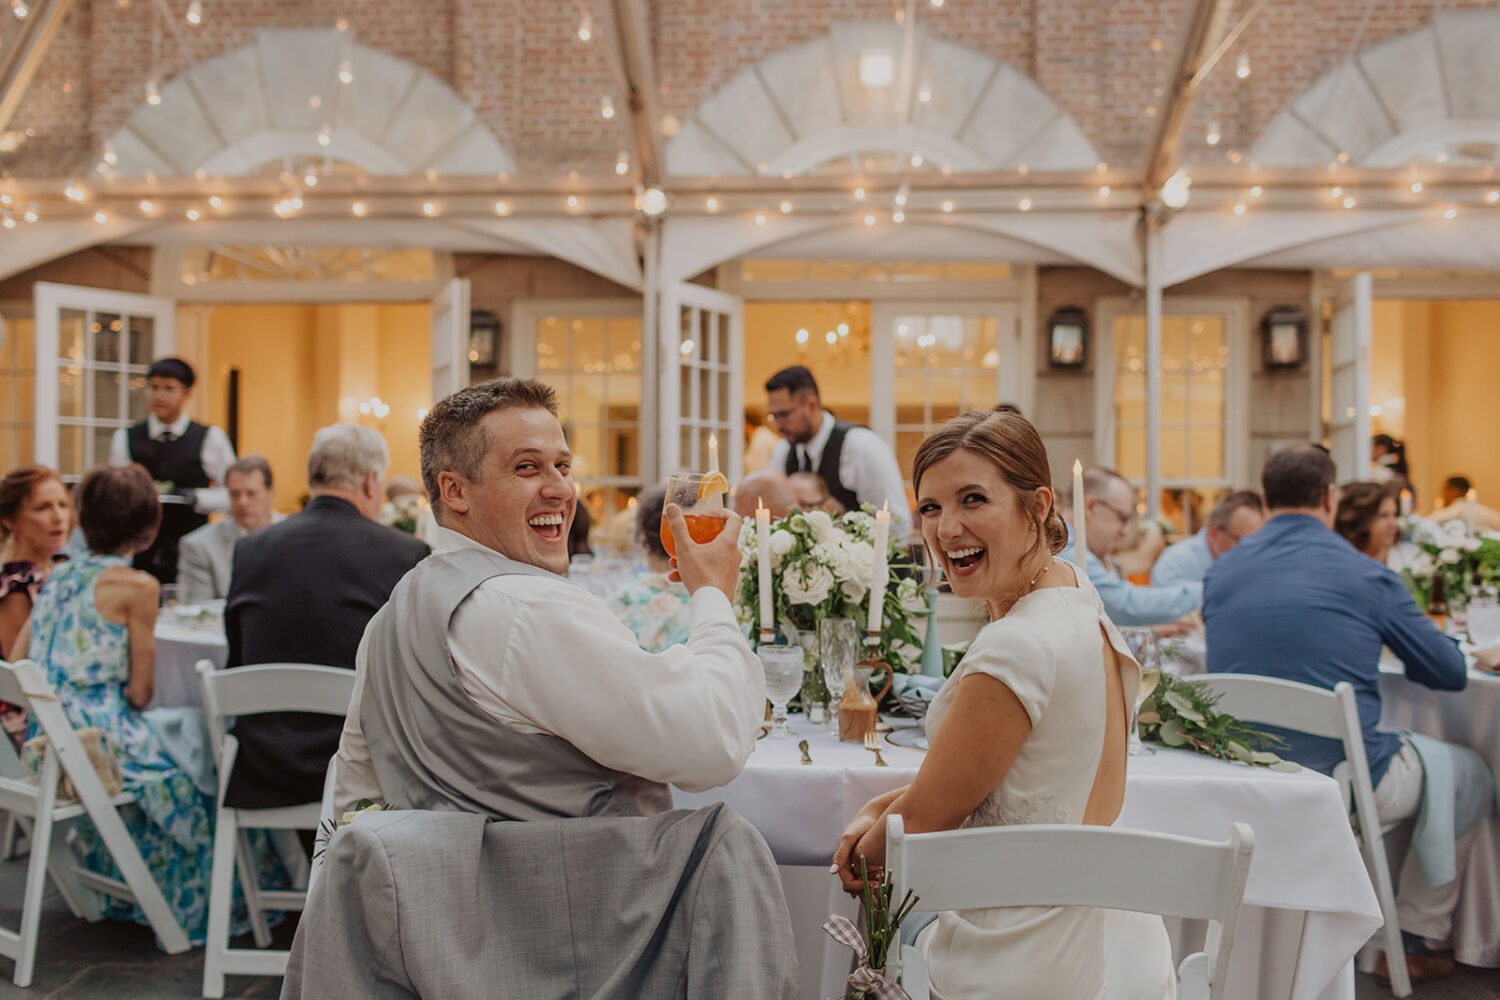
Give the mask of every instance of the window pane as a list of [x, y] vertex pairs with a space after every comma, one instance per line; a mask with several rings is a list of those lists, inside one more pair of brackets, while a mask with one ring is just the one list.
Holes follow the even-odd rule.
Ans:
[[539, 371], [558, 370], [567, 360], [568, 354], [566, 325], [556, 317], [549, 316], [538, 322], [536, 330], [536, 343], [537, 365]]
[[93, 449], [88, 459], [90, 467], [106, 464], [109, 458], [111, 442], [115, 431], [110, 427], [95, 427], [91, 429]]
[[940, 377], [934, 376], [928, 381], [931, 388], [931, 404], [930, 427], [934, 429], [959, 414], [962, 395], [962, 377]]
[[601, 429], [595, 424], [574, 424], [570, 428], [570, 446], [574, 455], [573, 473], [576, 478], [586, 480], [603, 474], [603, 453]]
[[108, 419], [115, 419], [122, 416], [122, 388], [123, 376], [117, 371], [108, 371], [94, 370], [90, 372], [93, 383], [93, 412], [96, 417]]
[[97, 313], [90, 327], [93, 338], [93, 360], [101, 362], [116, 363], [121, 359], [120, 345], [123, 338], [123, 320], [118, 314], [108, 313]]
[[58, 470], [61, 475], [77, 477], [85, 471], [84, 460], [84, 428], [76, 426], [60, 426], [58, 430], [59, 464]]
[[1164, 479], [1183, 479], [1189, 476], [1186, 461], [1186, 430], [1180, 427], [1164, 427], [1161, 439], [1161, 472]]
[[1189, 460], [1188, 475], [1195, 479], [1222, 479], [1225, 475], [1224, 446], [1224, 435], [1221, 428], [1192, 428], [1188, 433]]
[[604, 334], [604, 322], [600, 319], [572, 319], [569, 324], [572, 336], [572, 350], [570, 367], [574, 370], [588, 373], [603, 372], [606, 360], [606, 346]]
[[567, 412], [573, 422], [583, 424], [596, 424], [604, 422], [606, 415], [605, 378], [601, 375], [591, 375], [575, 374], [571, 379], [571, 395]]
[[85, 342], [84, 337], [85, 315], [81, 310], [61, 309], [59, 315], [58, 357], [65, 360], [82, 361], [85, 357]]
[[1119, 472], [1128, 479], [1137, 480], [1144, 479], [1146, 471], [1146, 438], [1144, 426], [1122, 426], [1117, 429], [1116, 467]]
[[155, 351], [154, 338], [154, 319], [147, 316], [130, 316], [129, 321], [129, 364], [136, 366], [148, 366], [152, 362]]
[[1165, 424], [1181, 423], [1187, 421], [1187, 399], [1189, 390], [1188, 375], [1173, 375], [1162, 376], [1162, 419]]
[[697, 437], [693, 428], [683, 427], [680, 431], [680, 441], [679, 468], [694, 470], [700, 469], [700, 459], [697, 447]]
[[132, 375], [129, 382], [130, 388], [128, 396], [128, 417], [133, 423], [147, 418], [149, 410], [149, 404], [146, 394], [146, 379], [144, 375]]
[[58, 412], [60, 416], [71, 417], [82, 417], [84, 413], [84, 392], [82, 370], [77, 367], [62, 367], [58, 374]]

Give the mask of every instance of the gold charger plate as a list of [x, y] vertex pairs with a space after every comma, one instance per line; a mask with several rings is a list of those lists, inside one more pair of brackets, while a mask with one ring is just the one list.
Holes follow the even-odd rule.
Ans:
[[919, 727], [904, 727], [890, 731], [886, 735], [886, 740], [892, 745], [906, 749], [910, 749], [926, 753], [929, 748], [928, 739], [924, 730]]

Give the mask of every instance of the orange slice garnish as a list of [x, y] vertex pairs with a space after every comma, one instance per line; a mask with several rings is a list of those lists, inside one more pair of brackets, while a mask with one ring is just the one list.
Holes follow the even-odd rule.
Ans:
[[728, 493], [729, 484], [725, 475], [717, 471], [713, 471], [704, 475], [699, 484], [697, 496], [699, 500], [705, 500], [712, 496]]

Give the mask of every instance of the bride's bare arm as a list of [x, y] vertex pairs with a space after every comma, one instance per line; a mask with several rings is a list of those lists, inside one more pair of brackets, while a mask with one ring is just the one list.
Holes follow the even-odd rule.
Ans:
[[1002, 781], [1031, 731], [1031, 720], [1019, 699], [1003, 682], [984, 674], [973, 674], [963, 679], [913, 783], [895, 797], [882, 815], [869, 825], [839, 869], [845, 889], [854, 892], [863, 887], [858, 877], [859, 857], [863, 855], [871, 871], [884, 867], [886, 816], [900, 814], [909, 833], [956, 829]]

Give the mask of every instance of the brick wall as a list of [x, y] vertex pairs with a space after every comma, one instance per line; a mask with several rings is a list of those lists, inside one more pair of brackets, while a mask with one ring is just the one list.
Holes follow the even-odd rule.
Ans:
[[[606, 52], [603, 0], [207, 0], [203, 25], [190, 28], [178, 14], [153, 54], [155, 6], [148, 0], [79, 0], [66, 20], [10, 127], [34, 133], [18, 153], [0, 157], [0, 169], [28, 176], [63, 176], [90, 170], [103, 142], [141, 101], [148, 78], [169, 79], [193, 63], [253, 41], [256, 28], [329, 26], [345, 18], [359, 41], [429, 69], [476, 105], [489, 125], [515, 152], [523, 173], [610, 172], [618, 152], [629, 147], [626, 101]], [[1032, 75], [1077, 121], [1102, 155], [1113, 164], [1139, 162], [1148, 148], [1164, 105], [1166, 85], [1189, 4], [1186, 0], [948, 0], [940, 10], [919, 2], [918, 18], [935, 35], [977, 48]], [[1207, 81], [1188, 129], [1189, 160], [1217, 160], [1248, 147], [1280, 109], [1351, 50], [1422, 26], [1435, 8], [1493, 6], [1484, 0], [1374, 4], [1360, 36], [1364, 7], [1335, 0], [1309, 0], [1296, 4], [1268, 4]], [[643, 0], [654, 44], [662, 113], [683, 117], [738, 71], [781, 48], [824, 35], [833, 20], [885, 19], [906, 5], [888, 0]], [[590, 45], [577, 41], [576, 32], [583, 7], [593, 8], [596, 36]], [[1242, 82], [1232, 72], [1239, 52], [1251, 54], [1253, 74]], [[1209, 120], [1220, 123], [1224, 141], [1212, 148], [1202, 142]], [[599, 116], [600, 99], [608, 93], [619, 112], [611, 122]], [[19, 29], [8, 23], [4, 44], [12, 43]], [[186, 3], [168, 0], [174, 12]]]

